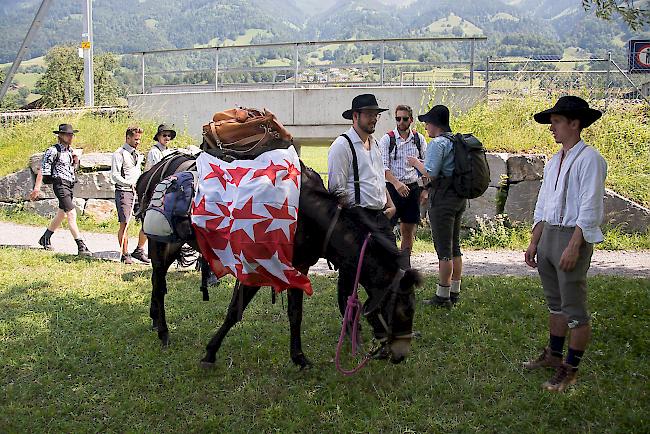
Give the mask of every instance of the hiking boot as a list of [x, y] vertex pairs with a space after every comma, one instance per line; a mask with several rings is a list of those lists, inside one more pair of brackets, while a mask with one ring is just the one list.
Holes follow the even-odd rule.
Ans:
[[147, 255], [142, 248], [137, 248], [132, 252], [131, 257], [145, 263], [150, 263], [150, 260]]
[[432, 298], [423, 300], [423, 304], [438, 307], [442, 307], [450, 309], [452, 306], [452, 302], [450, 298], [445, 297], [441, 297], [437, 295], [436, 295]]
[[550, 347], [545, 347], [537, 359], [533, 360], [523, 363], [523, 366], [525, 369], [532, 370], [540, 368], [557, 368], [562, 365], [562, 361], [561, 357], [554, 356], [552, 355]]
[[38, 242], [38, 244], [42, 246], [45, 250], [52, 250], [51, 241], [50, 242], [50, 237], [45, 234], [43, 234], [40, 238]]
[[133, 261], [131, 255], [127, 254], [123, 254], [121, 257], [121, 262], [125, 264], [129, 265], [133, 264]]
[[92, 256], [92, 252], [90, 251], [82, 240], [77, 241], [78, 249], [78, 255], [81, 256], [88, 256], [88, 257]]
[[452, 305], [456, 305], [460, 298], [460, 293], [458, 293], [450, 292], [450, 300], [452, 304]]
[[561, 363], [556, 369], [555, 375], [549, 380], [544, 383], [542, 387], [549, 391], [562, 392], [568, 387], [577, 383], [577, 369], [570, 365], [566, 363]]

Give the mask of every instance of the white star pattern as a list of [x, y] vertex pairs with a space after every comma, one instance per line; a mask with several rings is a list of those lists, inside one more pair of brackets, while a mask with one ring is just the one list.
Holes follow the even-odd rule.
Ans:
[[224, 267], [227, 267], [232, 270], [233, 274], [236, 274], [236, 266], [238, 262], [237, 258], [234, 255], [230, 243], [228, 243], [225, 249], [221, 250], [217, 249], [212, 249], [217, 256], [219, 261], [221, 262]]
[[254, 262], [248, 262], [248, 261], [243, 253], [241, 253], [241, 254], [237, 256], [242, 266], [242, 274], [250, 274], [254, 273], [258, 269], [259, 265]]
[[284, 273], [285, 270], [291, 270], [292, 267], [285, 265], [280, 259], [277, 250], [272, 257], [268, 259], [262, 259], [256, 258], [256, 261], [267, 271], [274, 276], [286, 283], [290, 283]]

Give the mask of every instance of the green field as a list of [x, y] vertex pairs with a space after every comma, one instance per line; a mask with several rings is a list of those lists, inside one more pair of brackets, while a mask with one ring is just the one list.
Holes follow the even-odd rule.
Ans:
[[[350, 379], [339, 375], [332, 362], [340, 326], [333, 278], [313, 277], [315, 295], [306, 300], [303, 323], [303, 349], [315, 367], [302, 373], [289, 362], [286, 299], [271, 306], [268, 291], [262, 291], [224, 342], [214, 370], [206, 372], [197, 367], [206, 343], [223, 319], [230, 295], [229, 284], [211, 290], [211, 302], [201, 302], [198, 272], [170, 272], [167, 316], [173, 344], [163, 351], [149, 325], [150, 269], [31, 250], [0, 249], [0, 388], [0, 432], [555, 432], [644, 432], [650, 410], [650, 367], [647, 343], [650, 339], [650, 282], [646, 279], [590, 278], [590, 299], [595, 335], [581, 366], [578, 386], [559, 396], [540, 389], [551, 372], [524, 372], [519, 363], [537, 352], [547, 339], [546, 312], [538, 279], [496, 277], [464, 278], [463, 300], [452, 311], [431, 309], [418, 304], [414, 327], [423, 335], [414, 341], [411, 358], [398, 366], [376, 360]], [[417, 300], [432, 295], [434, 282], [431, 278], [417, 293]]]

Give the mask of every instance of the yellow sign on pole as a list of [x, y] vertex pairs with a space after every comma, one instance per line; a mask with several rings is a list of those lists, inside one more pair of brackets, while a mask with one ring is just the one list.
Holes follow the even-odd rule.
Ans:
[[89, 41], [82, 41], [81, 44], [81, 48], [84, 49], [90, 49], [91, 47], [91, 42]]

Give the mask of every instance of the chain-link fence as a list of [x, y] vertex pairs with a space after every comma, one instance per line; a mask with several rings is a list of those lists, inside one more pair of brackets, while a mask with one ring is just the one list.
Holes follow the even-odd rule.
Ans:
[[650, 74], [630, 74], [609, 57], [605, 58], [581, 58], [569, 59], [556, 56], [537, 56], [533, 58], [499, 59], [488, 59], [483, 77], [489, 101], [498, 101], [505, 98], [532, 96], [550, 96], [569, 93], [579, 95], [605, 109], [611, 100], [627, 100], [633, 102], [645, 102], [650, 104]]

